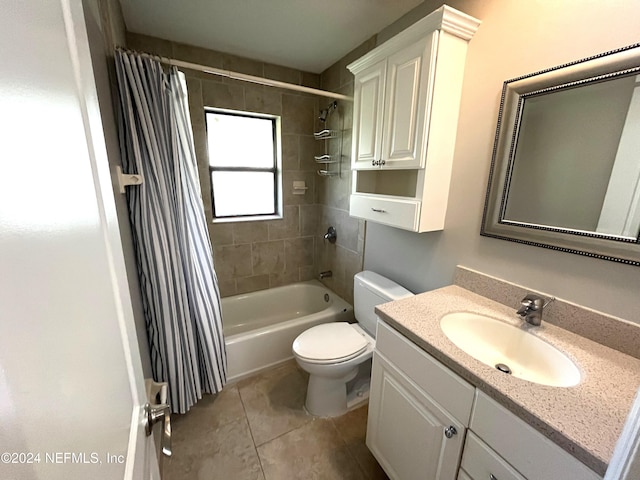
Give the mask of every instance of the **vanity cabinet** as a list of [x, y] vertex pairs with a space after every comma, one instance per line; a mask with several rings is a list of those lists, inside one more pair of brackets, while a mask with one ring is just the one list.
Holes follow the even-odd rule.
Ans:
[[562, 479], [603, 480], [598, 475], [525, 422], [464, 380], [384, 322], [379, 320], [372, 371], [367, 432], [367, 446], [391, 479], [466, 480], [549, 480]]
[[[443, 6], [346, 67], [354, 74], [354, 108], [352, 158], [352, 187], [350, 215], [408, 230], [422, 232], [443, 229], [447, 205], [467, 44], [479, 25], [479, 21], [447, 6]], [[410, 211], [409, 215], [400, 215], [390, 207], [403, 204], [402, 212]]]
[[[471, 431], [469, 431], [467, 435], [461, 467], [461, 474], [458, 478], [469, 478], [469, 480], [487, 480], [491, 479], [508, 480], [527, 480], [523, 476], [512, 467], [508, 463]], [[560, 478], [572, 478], [570, 477], [557, 477]]]
[[374, 355], [369, 405], [369, 414], [367, 432], [367, 445], [391, 479], [456, 480], [473, 398], [473, 387], [445, 368], [385, 324], [379, 324], [376, 351]]
[[[507, 479], [513, 478], [518, 480], [561, 479], [602, 480], [602, 478], [564, 450], [481, 391], [477, 389], [470, 428], [476, 436], [484, 442], [486, 450], [494, 453], [505, 465], [513, 467], [521, 476], [511, 477], [505, 474]], [[462, 467], [474, 479], [485, 480], [487, 476], [474, 476], [466, 459], [466, 452], [470, 445], [466, 445]], [[499, 479], [503, 479], [493, 470], [492, 474]]]
[[376, 367], [372, 376], [372, 389], [375, 393], [376, 400], [370, 403], [367, 444], [391, 479], [425, 479], [456, 480], [457, 468], [464, 441], [465, 427], [388, 362], [381, 355], [377, 355], [374, 360]]

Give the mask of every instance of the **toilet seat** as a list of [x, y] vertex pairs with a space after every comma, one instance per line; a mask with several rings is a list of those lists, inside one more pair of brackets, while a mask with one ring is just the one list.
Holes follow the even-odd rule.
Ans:
[[350, 324], [345, 322], [334, 322], [315, 326], [305, 331], [296, 338], [293, 344], [293, 350], [296, 355], [307, 362], [321, 364], [339, 363], [349, 360], [359, 355], [368, 348], [369, 342], [366, 337]]

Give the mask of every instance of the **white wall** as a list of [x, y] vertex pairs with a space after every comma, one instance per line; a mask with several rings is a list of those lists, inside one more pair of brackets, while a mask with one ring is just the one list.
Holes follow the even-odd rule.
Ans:
[[[470, 1], [448, 1], [447, 3], [482, 20], [482, 24], [469, 45], [447, 218], [444, 232], [416, 234], [371, 223], [367, 224], [364, 267], [388, 276], [417, 292], [429, 290], [452, 283], [455, 265], [459, 264], [608, 313], [640, 323], [640, 268], [484, 237], [479, 234], [502, 85], [505, 80], [637, 42], [640, 4], [637, 0], [578, 0], [530, 1], [496, 0]], [[426, 13], [438, 7], [441, 3], [428, 1], [413, 15]], [[381, 40], [408, 22], [409, 17], [378, 35]]]

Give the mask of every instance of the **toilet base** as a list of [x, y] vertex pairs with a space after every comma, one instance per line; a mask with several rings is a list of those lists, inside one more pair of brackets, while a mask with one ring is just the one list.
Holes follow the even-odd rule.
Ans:
[[358, 373], [358, 367], [356, 366], [340, 378], [329, 378], [311, 374], [309, 380], [305, 404], [306, 410], [312, 415], [322, 417], [332, 417], [341, 415], [347, 411], [347, 383], [356, 377]]
[[369, 358], [351, 369], [339, 378], [334, 378], [310, 374], [305, 404], [306, 412], [319, 417], [334, 417], [339, 416], [363, 404], [368, 400], [371, 374], [371, 359]]
[[371, 378], [371, 361], [368, 361], [360, 365], [358, 373], [354, 379], [347, 383], [347, 411], [355, 409], [364, 404], [367, 403], [369, 397]]

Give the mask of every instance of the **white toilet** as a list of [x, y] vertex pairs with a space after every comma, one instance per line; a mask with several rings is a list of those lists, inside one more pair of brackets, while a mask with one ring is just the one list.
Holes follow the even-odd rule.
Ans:
[[[354, 276], [354, 310], [357, 323], [337, 322], [317, 325], [300, 334], [293, 342], [293, 353], [300, 367], [310, 374], [305, 406], [310, 414], [323, 417], [337, 416], [346, 412], [349, 406], [348, 398], [350, 394], [349, 387], [368, 391], [368, 383], [370, 379], [370, 364], [375, 342], [377, 319], [373, 308], [377, 305], [414, 295], [398, 284], [380, 275], [370, 271], [363, 271]], [[366, 375], [366, 389], [361, 381], [357, 386], [348, 384], [358, 376], [360, 371]]]

